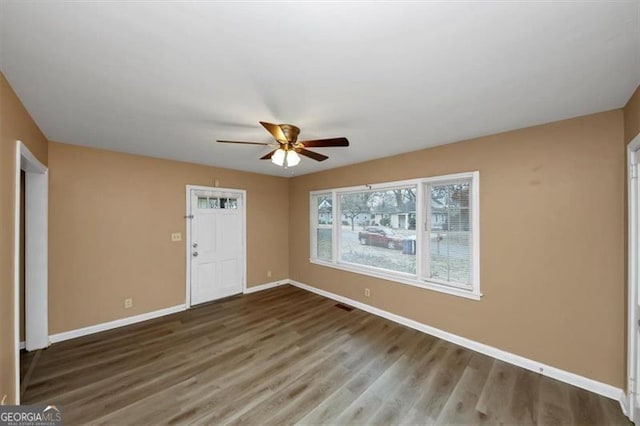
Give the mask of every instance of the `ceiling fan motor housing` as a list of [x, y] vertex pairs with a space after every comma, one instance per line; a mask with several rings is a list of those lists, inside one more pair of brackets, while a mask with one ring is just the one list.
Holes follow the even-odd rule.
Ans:
[[297, 140], [300, 130], [298, 127], [290, 124], [279, 124], [279, 126], [284, 134], [287, 140], [290, 144], [295, 144]]

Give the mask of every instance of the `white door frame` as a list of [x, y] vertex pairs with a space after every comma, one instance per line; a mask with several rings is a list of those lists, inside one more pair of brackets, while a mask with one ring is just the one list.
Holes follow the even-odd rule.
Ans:
[[628, 289], [627, 293], [628, 305], [627, 309], [628, 313], [627, 331], [628, 335], [627, 372], [627, 392], [625, 404], [626, 413], [630, 420], [637, 423], [640, 419], [636, 410], [637, 406], [638, 378], [638, 356], [640, 356], [638, 352], [637, 329], [640, 316], [638, 309], [639, 258], [640, 238], [639, 207], [638, 190], [640, 185], [638, 181], [640, 156], [640, 134], [627, 145], [627, 157], [628, 226]]
[[191, 244], [191, 220], [193, 217], [191, 210], [191, 199], [190, 195], [192, 190], [231, 192], [239, 194], [243, 200], [241, 204], [242, 208], [241, 214], [242, 230], [243, 270], [242, 279], [243, 293], [246, 293], [247, 283], [247, 256], [246, 233], [246, 219], [247, 197], [246, 190], [216, 187], [212, 187], [196, 185], [186, 185], [186, 214], [185, 216], [186, 222], [186, 291], [185, 304], [187, 309], [191, 307]]
[[48, 168], [39, 161], [19, 139], [16, 143], [16, 158], [14, 230], [14, 335], [15, 345], [16, 403], [20, 402], [20, 370], [19, 366], [20, 352], [20, 302], [19, 298], [20, 286], [20, 272], [21, 254], [20, 245], [21, 213], [21, 171], [25, 170], [25, 295], [25, 337], [27, 350], [41, 349], [49, 346], [48, 331]]

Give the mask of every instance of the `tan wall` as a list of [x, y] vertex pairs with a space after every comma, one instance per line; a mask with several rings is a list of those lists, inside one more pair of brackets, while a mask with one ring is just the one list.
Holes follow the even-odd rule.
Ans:
[[623, 109], [624, 115], [624, 125], [625, 143], [629, 143], [636, 135], [640, 134], [640, 87], [639, 85]]
[[0, 73], [0, 227], [1, 231], [0, 236], [0, 401], [7, 394], [6, 403], [11, 403], [15, 401], [15, 376], [14, 367], [15, 357], [14, 338], [15, 316], [14, 297], [15, 293], [14, 284], [14, 270], [15, 248], [14, 244], [15, 226], [14, 214], [15, 208], [15, 199], [16, 169], [15, 165], [16, 149], [16, 140], [22, 140], [36, 157], [43, 163], [47, 164], [47, 140], [32, 119], [2, 73]]
[[[308, 218], [309, 191], [313, 190], [480, 170], [481, 291], [485, 294], [480, 302], [312, 264], [309, 260], [309, 220], [294, 220], [290, 234], [290, 270], [292, 279], [363, 302], [444, 330], [541, 362], [619, 387], [625, 387], [624, 324], [624, 183], [623, 116], [620, 110], [608, 112], [452, 144], [294, 178], [290, 188], [290, 211], [300, 218]], [[371, 289], [371, 298], [363, 298], [365, 286]]]
[[[49, 143], [50, 182], [49, 309], [51, 334], [71, 330], [185, 303], [185, 192], [187, 184], [213, 186], [214, 179], [219, 180], [219, 187], [247, 189], [247, 262], [249, 286], [288, 278], [288, 180], [281, 178], [125, 154], [58, 143]], [[182, 242], [170, 242], [172, 232], [182, 232]], [[130, 297], [134, 299], [133, 309], [124, 309], [123, 300]], [[273, 271], [272, 277], [267, 277], [267, 270]]]

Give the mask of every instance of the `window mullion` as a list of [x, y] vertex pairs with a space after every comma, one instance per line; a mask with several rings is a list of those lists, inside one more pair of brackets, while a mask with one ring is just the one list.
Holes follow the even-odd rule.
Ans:
[[423, 203], [424, 196], [423, 198], [424, 183], [419, 182], [416, 187], [415, 213], [416, 215], [416, 251], [415, 255], [416, 269], [416, 278], [421, 279], [423, 275], [423, 265], [422, 256], [424, 252], [422, 244], [423, 244], [424, 219], [425, 217]]
[[336, 191], [332, 191], [332, 203], [333, 207], [332, 211], [333, 215], [332, 238], [332, 263], [336, 264], [339, 262], [340, 256], [339, 250], [340, 250], [339, 238], [341, 237], [340, 233], [341, 229], [341, 208], [339, 202], [338, 195]]
[[451, 266], [450, 262], [451, 258], [450, 254], [451, 240], [451, 210], [448, 206], [446, 210], [447, 214], [447, 220], [448, 228], [446, 233], [442, 233], [447, 236], [447, 246], [446, 244], [447, 250], [447, 281], [451, 281]]
[[471, 231], [470, 235], [471, 239], [472, 263], [472, 271], [471, 282], [473, 291], [479, 293], [480, 289], [479, 288], [480, 259], [479, 242], [480, 226], [479, 219], [480, 209], [479, 200], [479, 174], [476, 170], [473, 174], [471, 181], [471, 187], [469, 204], [471, 211], [470, 219], [471, 221]]
[[423, 232], [424, 240], [423, 264], [422, 277], [423, 279], [427, 279], [431, 277], [431, 239], [430, 235], [431, 231], [431, 220], [432, 216], [431, 209], [431, 198], [430, 194], [431, 188], [431, 184], [425, 183], [423, 187], [424, 204], [423, 202], [425, 216], [423, 220], [424, 228]]

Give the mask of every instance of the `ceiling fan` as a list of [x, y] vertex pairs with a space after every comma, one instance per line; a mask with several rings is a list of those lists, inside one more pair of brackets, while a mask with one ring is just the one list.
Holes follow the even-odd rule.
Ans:
[[297, 139], [300, 132], [299, 128], [290, 124], [274, 124], [260, 121], [260, 123], [274, 138], [279, 145], [275, 145], [271, 143], [218, 140], [216, 141], [220, 143], [248, 144], [253, 145], [276, 146], [278, 147], [259, 159], [266, 160], [270, 159], [275, 164], [282, 167], [292, 167], [297, 165], [300, 161], [299, 154], [321, 162], [325, 160], [329, 157], [324, 155], [305, 149], [311, 147], [317, 148], [322, 147], [345, 147], [349, 146], [349, 141], [344, 137], [325, 139], [298, 141]]

